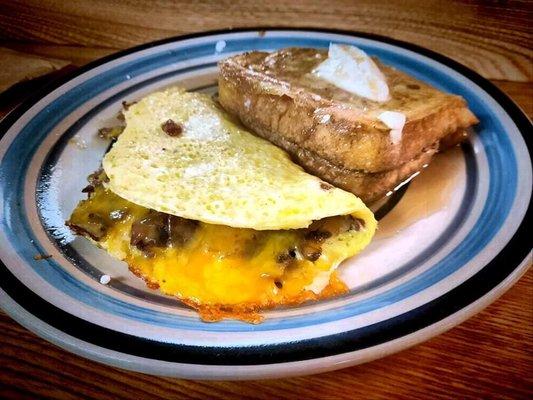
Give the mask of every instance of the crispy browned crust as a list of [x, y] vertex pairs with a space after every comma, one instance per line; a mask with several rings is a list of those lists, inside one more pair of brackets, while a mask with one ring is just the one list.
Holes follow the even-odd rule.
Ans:
[[327, 286], [318, 294], [311, 291], [302, 291], [298, 296], [284, 300], [283, 304], [278, 304], [273, 302], [265, 303], [237, 305], [220, 305], [216, 304], [210, 305], [200, 305], [190, 300], [179, 299], [184, 303], [192, 308], [196, 309], [201, 319], [206, 322], [216, 322], [225, 319], [234, 319], [255, 324], [262, 322], [263, 318], [261, 312], [281, 306], [295, 306], [303, 303], [330, 298], [346, 293], [348, 290], [347, 286], [333, 273]]
[[[390, 67], [380, 66], [389, 83], [392, 100], [382, 104], [363, 100], [328, 84], [317, 84], [308, 73], [326, 56], [324, 51], [312, 49], [285, 49], [275, 53], [253, 52], [229, 58], [220, 63], [219, 86], [219, 101], [227, 111], [237, 116], [243, 124], [268, 140], [275, 142], [289, 152], [295, 153], [295, 148], [301, 149], [300, 163], [306, 156], [303, 152], [314, 154], [329, 163], [343, 169], [374, 173], [394, 170], [418, 157], [421, 152], [448, 135], [477, 123], [476, 117], [471, 113], [462, 97], [444, 93]], [[407, 119], [399, 145], [391, 142], [390, 131], [376, 116], [386, 110], [406, 113]]]
[[[255, 324], [262, 322], [263, 318], [260, 312], [280, 306], [293, 306], [312, 301], [334, 297], [347, 292], [348, 288], [337, 276], [335, 272], [331, 275], [329, 284], [318, 294], [308, 290], [301, 292], [298, 296], [288, 299], [284, 299], [282, 305], [272, 301], [260, 303], [251, 303], [230, 305], [216, 304], [202, 304], [192, 299], [175, 297], [181, 302], [197, 311], [201, 319], [206, 322], [216, 322], [225, 319], [234, 319]], [[154, 290], [159, 288], [159, 284], [155, 281], [144, 275], [138, 267], [126, 259], [125, 261], [133, 274], [142, 279], [149, 288]]]

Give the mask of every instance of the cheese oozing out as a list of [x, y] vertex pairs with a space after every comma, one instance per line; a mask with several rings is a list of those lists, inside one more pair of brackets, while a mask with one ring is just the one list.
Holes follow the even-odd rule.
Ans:
[[342, 89], [359, 96], [378, 102], [384, 102], [390, 100], [389, 88], [385, 76], [371, 58], [362, 50], [354, 46], [334, 44], [332, 42], [329, 47], [328, 58], [317, 66], [313, 72], [318, 77]]
[[[197, 309], [205, 320], [218, 320], [231, 309], [231, 317], [258, 322], [256, 311], [278, 305], [291, 304], [336, 295], [346, 291], [346, 287], [336, 276], [334, 270], [345, 259], [360, 251], [367, 243], [373, 232], [366, 227], [365, 215], [331, 217], [306, 229], [256, 231], [252, 229], [230, 227], [187, 220], [154, 211], [127, 201], [102, 186], [97, 186], [87, 199], [80, 202], [67, 223], [76, 232], [90, 238], [116, 258], [124, 260], [133, 272], [144, 279], [150, 287], [159, 287], [162, 293], [176, 297]], [[171, 234], [166, 227], [173, 221], [176, 225]], [[187, 231], [185, 237], [183, 227], [183, 222]], [[161, 229], [160, 233], [153, 230]]]

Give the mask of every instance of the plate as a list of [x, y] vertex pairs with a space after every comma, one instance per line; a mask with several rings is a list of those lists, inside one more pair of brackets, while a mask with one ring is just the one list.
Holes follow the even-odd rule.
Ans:
[[[200, 379], [253, 379], [315, 373], [362, 363], [412, 346], [455, 326], [495, 300], [523, 274], [530, 264], [531, 245], [524, 219], [530, 211], [532, 180], [531, 160], [528, 149], [531, 124], [517, 106], [489, 82], [468, 69], [436, 53], [396, 40], [360, 33], [318, 30], [249, 29], [195, 34], [147, 44], [99, 60], [31, 98], [1, 122], [0, 169], [0, 306], [19, 323], [46, 339], [76, 354], [118, 367], [152, 374]], [[74, 238], [63, 223], [82, 196], [86, 176], [97, 168], [109, 144], [96, 136], [96, 130], [112, 123], [122, 103], [176, 83], [193, 90], [216, 92], [217, 60], [249, 50], [270, 50], [293, 46], [326, 48], [330, 42], [353, 44], [389, 64], [443, 90], [462, 95], [481, 121], [466, 144], [438, 157], [430, 167], [378, 207], [381, 229], [372, 244], [360, 255], [344, 263], [339, 271], [351, 290], [346, 295], [325, 301], [268, 311], [264, 323], [255, 325], [230, 320], [217, 323], [201, 323], [195, 312], [147, 287], [124, 266], [82, 238]], [[104, 273], [114, 278], [108, 286], [98, 283]]]

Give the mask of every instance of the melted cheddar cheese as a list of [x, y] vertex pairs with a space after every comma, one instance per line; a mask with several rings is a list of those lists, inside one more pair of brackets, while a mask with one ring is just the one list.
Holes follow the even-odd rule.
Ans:
[[[346, 288], [333, 272], [340, 262], [358, 252], [369, 240], [367, 236], [373, 234], [362, 226], [360, 230], [350, 230], [327, 238], [321, 242], [319, 256], [313, 261], [306, 259], [296, 250], [301, 243], [304, 230], [261, 231], [210, 224], [200, 222], [189, 239], [184, 244], [153, 247], [147, 252], [132, 244], [132, 224], [151, 214], [150, 210], [121, 198], [102, 186], [98, 186], [87, 200], [82, 200], [67, 223], [76, 231], [93, 239], [113, 256], [126, 262], [133, 272], [144, 279], [150, 287], [160, 289], [162, 293], [176, 297], [198, 310], [203, 320], [214, 321], [228, 316], [251, 322], [259, 322], [260, 318], [256, 311], [278, 305], [297, 304], [307, 300], [333, 296], [345, 292]], [[291, 249], [293, 257], [288, 264], [280, 255]]]

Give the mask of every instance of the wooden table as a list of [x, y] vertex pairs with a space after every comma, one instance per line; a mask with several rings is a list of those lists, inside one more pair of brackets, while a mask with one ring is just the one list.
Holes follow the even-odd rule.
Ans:
[[[211, 1], [199, 3], [161, 0], [151, 4], [141, 1], [116, 2], [108, 0], [59, 2], [53, 1], [0, 1], [0, 45], [35, 55], [68, 60], [79, 65], [126, 47], [177, 34], [230, 27], [257, 26], [299, 26], [330, 27], [377, 33], [419, 44], [447, 55], [474, 69], [506, 91], [531, 117], [533, 113], [533, 95], [531, 54], [532, 32], [532, 3], [507, 1], [496, 2], [392, 1], [331, 1], [296, 2], [272, 0], [268, 1]], [[448, 332], [419, 346], [371, 363], [324, 374], [297, 378], [246, 382], [203, 382], [154, 377], [120, 370], [95, 363], [68, 353], [48, 343], [21, 327], [4, 314], [0, 313], [0, 398], [100, 398], [104, 399], [181, 398], [215, 399], [222, 398], [256, 398], [260, 399], [293, 398], [531, 398], [533, 393], [533, 271], [530, 270], [510, 291], [480, 314]]]

